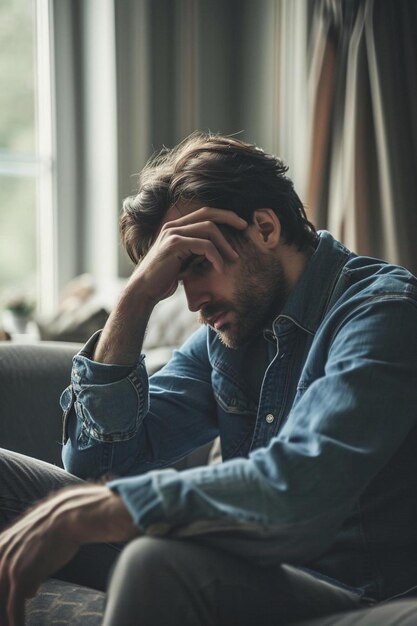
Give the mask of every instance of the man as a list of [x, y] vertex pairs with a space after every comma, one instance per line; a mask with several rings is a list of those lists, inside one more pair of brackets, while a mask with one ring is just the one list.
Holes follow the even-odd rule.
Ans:
[[[59, 576], [100, 587], [115, 561], [104, 619], [104, 625], [151, 624], [280, 624], [353, 610], [401, 594], [417, 584], [417, 560], [411, 555], [417, 540], [417, 427], [417, 280], [404, 269], [351, 253], [328, 233], [315, 233], [281, 161], [253, 146], [234, 139], [198, 133], [151, 161], [141, 174], [138, 196], [126, 200], [121, 221], [122, 240], [136, 267], [103, 331], [94, 335], [74, 361], [72, 383], [60, 400], [65, 411], [63, 459], [68, 474], [4, 452], [2, 475], [16, 510], [63, 484], [72, 485], [43, 501], [0, 536], [0, 592], [4, 599], [2, 624], [22, 624], [23, 599], [34, 594], [40, 582], [60, 569]], [[198, 311], [203, 326], [177, 351], [169, 363], [148, 381], [141, 346], [153, 306], [174, 293], [181, 280], [191, 311]], [[223, 464], [178, 472], [168, 468], [189, 452], [220, 435]], [[114, 476], [106, 485], [80, 482], [85, 479]], [[121, 551], [105, 542], [129, 542]], [[360, 611], [343, 624], [359, 624]]]

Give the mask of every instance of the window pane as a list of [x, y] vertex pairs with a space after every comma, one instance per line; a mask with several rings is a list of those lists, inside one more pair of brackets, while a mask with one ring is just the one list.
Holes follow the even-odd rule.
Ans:
[[35, 30], [34, 11], [34, 0], [0, 0], [0, 150], [9, 150], [15, 152], [35, 152], [35, 96], [34, 34]]
[[36, 180], [32, 178], [14, 177], [0, 177], [0, 294], [4, 289], [15, 288], [21, 289], [31, 295], [35, 292], [36, 265]]

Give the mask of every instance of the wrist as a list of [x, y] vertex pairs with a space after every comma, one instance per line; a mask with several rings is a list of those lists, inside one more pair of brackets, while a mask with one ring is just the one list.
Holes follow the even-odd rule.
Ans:
[[151, 314], [153, 309], [159, 301], [158, 297], [154, 292], [151, 285], [144, 275], [134, 272], [131, 276], [121, 294], [119, 301], [118, 306], [134, 307], [135, 310], [139, 310], [143, 315]]
[[125, 294], [130, 296], [137, 297], [137, 303], [146, 310], [149, 309], [149, 315], [155, 306], [161, 301], [171, 296], [176, 291], [178, 284], [178, 276], [174, 275], [168, 277], [164, 274], [154, 274], [145, 270], [140, 265], [132, 274], [125, 289]]
[[66, 538], [78, 544], [126, 541], [139, 534], [130, 514], [119, 495], [112, 491], [106, 486], [87, 485], [80, 487], [70, 488], [57, 495], [58, 502], [51, 517], [50, 527], [52, 532], [62, 533]]

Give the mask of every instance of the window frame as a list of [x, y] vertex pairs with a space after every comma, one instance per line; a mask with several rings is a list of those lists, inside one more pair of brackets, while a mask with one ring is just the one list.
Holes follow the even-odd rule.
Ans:
[[57, 211], [56, 192], [56, 142], [55, 123], [56, 115], [54, 91], [54, 56], [52, 30], [53, 16], [53, 3], [49, 0], [35, 0], [36, 16], [35, 20], [36, 36], [36, 45], [35, 60], [37, 75], [36, 104], [38, 161], [40, 170], [38, 178], [37, 211], [37, 258], [38, 262], [37, 285], [37, 308], [39, 314], [50, 314], [55, 310], [58, 298], [57, 251], [57, 222], [56, 215]]
[[38, 313], [50, 313], [55, 305], [57, 297], [56, 272], [56, 238], [55, 233], [54, 170], [55, 157], [53, 125], [52, 70], [51, 72], [52, 55], [50, 34], [51, 12], [52, 6], [49, 0], [33, 0], [34, 33], [35, 110], [36, 145], [34, 153], [19, 153], [0, 148], [0, 179], [4, 176], [35, 179], [36, 183], [35, 209], [36, 213], [36, 291], [35, 295]]

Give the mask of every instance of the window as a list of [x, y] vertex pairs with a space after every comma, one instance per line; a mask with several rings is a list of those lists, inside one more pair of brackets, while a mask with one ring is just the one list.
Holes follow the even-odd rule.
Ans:
[[[17, 291], [27, 297], [39, 300], [38, 296], [40, 280], [46, 278], [42, 291], [47, 299], [51, 291], [53, 264], [51, 260], [51, 225], [44, 229], [44, 224], [52, 223], [52, 151], [48, 13], [49, 5], [47, 0], [0, 0], [0, 298], [11, 291]], [[47, 279], [45, 272], [47, 255], [49, 266]]]

